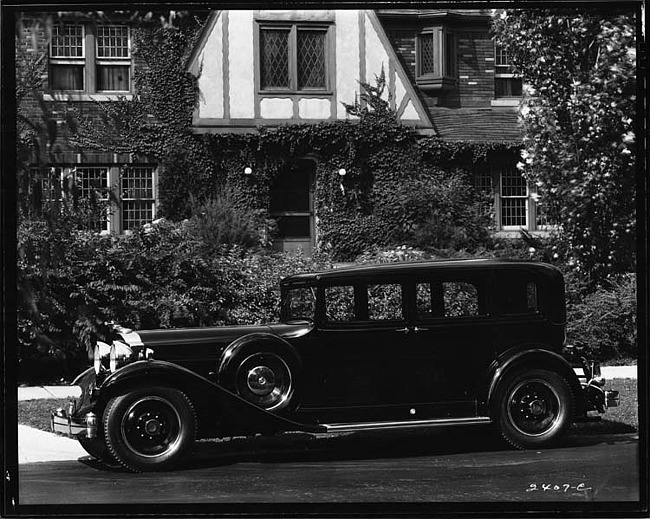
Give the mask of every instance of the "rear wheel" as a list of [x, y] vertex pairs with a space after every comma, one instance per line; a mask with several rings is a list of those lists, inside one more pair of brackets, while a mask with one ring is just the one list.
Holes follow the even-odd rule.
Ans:
[[574, 399], [571, 388], [565, 379], [554, 372], [539, 369], [516, 373], [506, 378], [499, 386], [496, 397], [497, 421], [502, 437], [510, 444], [520, 449], [550, 446], [558, 441], [571, 423]]
[[175, 465], [194, 442], [196, 431], [196, 423], [195, 412], [191, 402], [183, 392], [172, 388], [154, 387], [139, 389], [116, 397], [110, 400], [105, 410], [103, 424], [105, 441], [110, 454], [122, 465], [132, 471], [156, 471], [169, 469]]

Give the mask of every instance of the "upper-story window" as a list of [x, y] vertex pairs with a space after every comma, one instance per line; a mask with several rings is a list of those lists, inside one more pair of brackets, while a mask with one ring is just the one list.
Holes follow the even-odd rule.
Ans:
[[417, 53], [416, 70], [417, 82], [420, 87], [426, 89], [436, 89], [447, 88], [454, 85], [457, 74], [457, 66], [456, 35], [442, 27], [433, 27], [425, 29], [418, 34], [417, 43]]
[[131, 91], [131, 71], [130, 32], [129, 27], [122, 25], [103, 25], [71, 23], [53, 25], [50, 49], [50, 88], [54, 91], [85, 93], [125, 93]]
[[287, 90], [291, 91], [322, 90], [328, 90], [328, 25], [283, 24], [281, 25], [260, 25], [259, 39], [260, 45], [260, 86], [262, 90]]
[[509, 54], [503, 47], [497, 45], [495, 48], [495, 98], [512, 98], [521, 97], [522, 93], [522, 79], [515, 74]]

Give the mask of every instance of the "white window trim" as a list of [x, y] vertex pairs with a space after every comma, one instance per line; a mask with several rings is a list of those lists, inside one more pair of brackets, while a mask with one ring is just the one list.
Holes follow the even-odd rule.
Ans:
[[[122, 165], [94, 163], [77, 163], [79, 164], [52, 166], [60, 170], [59, 175], [61, 182], [62, 182], [71, 175], [75, 175], [75, 181], [77, 169], [107, 169], [105, 188], [117, 195], [118, 200], [122, 201], [120, 178]], [[156, 220], [159, 202], [158, 197], [158, 169], [157, 165], [150, 163], [129, 163], [126, 167], [143, 168], [151, 168], [152, 178], [152, 197], [144, 199], [132, 198], [123, 199], [127, 201], [148, 200], [152, 205], [152, 214], [151, 221]], [[124, 231], [122, 208], [111, 203], [102, 233], [126, 234], [133, 231]], [[44, 169], [33, 165], [32, 170]], [[108, 198], [103, 198], [103, 200], [108, 200]]]
[[[49, 45], [49, 65], [72, 65], [83, 66], [83, 88], [78, 90], [54, 90], [50, 79], [49, 86], [49, 93], [44, 96], [46, 101], [64, 100], [69, 101], [89, 101], [93, 100], [104, 101], [116, 100], [123, 96], [128, 96], [132, 98], [133, 88], [132, 28], [125, 24], [98, 24], [97, 27], [126, 27], [128, 35], [128, 58], [120, 57], [113, 58], [109, 57], [98, 58], [97, 53], [98, 44], [97, 37], [97, 31], [93, 29], [87, 29], [93, 24], [73, 22], [63, 22], [64, 25], [78, 25], [82, 27], [83, 36], [82, 57], [57, 57], [52, 55], [52, 40]], [[128, 80], [129, 90], [97, 90], [96, 67], [103, 65], [128, 66]], [[64, 95], [67, 99], [57, 99]]]

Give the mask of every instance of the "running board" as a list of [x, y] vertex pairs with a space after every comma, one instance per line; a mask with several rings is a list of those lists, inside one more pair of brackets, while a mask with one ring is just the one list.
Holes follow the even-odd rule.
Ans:
[[394, 429], [443, 426], [488, 424], [492, 421], [490, 417], [473, 417], [469, 418], [452, 418], [425, 420], [416, 420], [393, 422], [379, 422], [331, 424], [322, 424], [322, 427], [326, 428], [326, 433], [364, 431], [373, 430]]

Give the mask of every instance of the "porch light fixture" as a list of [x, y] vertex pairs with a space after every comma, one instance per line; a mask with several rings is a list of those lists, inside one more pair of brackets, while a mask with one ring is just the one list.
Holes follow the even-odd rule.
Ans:
[[253, 171], [251, 167], [249, 166], [248, 166], [244, 168], [244, 174], [247, 175], [251, 175]]

